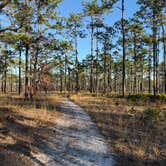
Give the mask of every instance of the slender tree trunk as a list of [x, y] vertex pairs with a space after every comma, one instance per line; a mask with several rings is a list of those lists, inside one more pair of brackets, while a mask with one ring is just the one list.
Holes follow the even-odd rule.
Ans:
[[125, 90], [126, 92], [125, 85], [125, 79], [126, 71], [125, 73], [126, 64], [125, 66], [126, 61], [125, 63], [126, 59], [126, 52], [125, 48], [126, 50], [125, 45], [125, 27], [124, 12], [124, 0], [122, 0], [122, 36], [123, 40], [122, 44], [123, 50], [123, 60], [122, 64], [123, 62], [122, 69], [122, 96], [125, 97], [125, 92], [126, 94]]
[[27, 43], [25, 49], [26, 49], [25, 52], [25, 99], [29, 98], [28, 97], [28, 82], [29, 84], [28, 73], [29, 73], [28, 70], [29, 66], [28, 68], [29, 64], [29, 53], [28, 55], [29, 51], [29, 46]]
[[98, 97], [98, 62], [99, 50], [98, 37], [98, 28], [97, 26], [96, 33], [96, 93]]
[[166, 95], [166, 41], [165, 32], [164, 25], [162, 25], [162, 32], [163, 46], [163, 54], [164, 68], [164, 92]]
[[79, 68], [78, 55], [78, 51], [77, 46], [78, 48], [77, 44], [78, 46], [77, 36], [75, 36], [75, 57], [76, 55], [75, 59], [76, 57], [75, 61], [76, 75], [76, 84], [75, 89], [77, 93], [79, 90]]
[[[157, 43], [156, 39], [157, 35], [157, 29], [156, 25], [157, 27], [156, 18], [156, 10], [154, 6], [153, 11], [153, 95], [156, 96], [156, 59], [157, 47]], [[156, 4], [152, 5], [155, 6], [155, 5]]]
[[[36, 46], [36, 51], [34, 61], [34, 67], [33, 65], [34, 69], [34, 77], [37, 78], [38, 77], [37, 72], [38, 58], [39, 54], [40, 40], [40, 24], [39, 23], [40, 19], [39, 21], [40, 17], [39, 19], [40, 15], [39, 9], [40, 11], [39, 7], [40, 8], [38, 5], [37, 12], [37, 31]], [[37, 84], [36, 81], [35, 83]]]
[[2, 72], [1, 83], [2, 81], [1, 87], [1, 91], [4, 92], [4, 72]]
[[68, 67], [67, 56], [65, 52], [65, 83], [64, 81], [65, 87], [65, 93], [67, 89], [67, 69]]
[[30, 56], [30, 60], [29, 69], [30, 81], [29, 79], [30, 83], [30, 85], [31, 87], [34, 82], [34, 78], [32, 76], [32, 56]]
[[[110, 93], [112, 90], [111, 79], [112, 75], [111, 70], [111, 60], [112, 58], [110, 53], [110, 55], [108, 65], [108, 78], [107, 79], [108, 89]], [[111, 50], [110, 49], [110, 51], [111, 51]]]
[[148, 64], [149, 62], [148, 67], [148, 92], [151, 93], [151, 48], [149, 45], [149, 51]]
[[21, 56], [22, 52], [23, 51], [19, 50], [19, 83], [18, 87], [19, 85], [18, 90], [19, 96], [21, 93], [22, 86], [21, 75], [21, 58], [22, 54]]
[[6, 95], [7, 83], [7, 72], [5, 70], [4, 75], [4, 89], [3, 90]]
[[6, 93], [7, 85], [7, 57], [5, 55], [5, 64], [4, 77], [4, 93]]
[[60, 91], [62, 94], [63, 90], [63, 70], [61, 66], [60, 68]]
[[[34, 57], [34, 61], [33, 70], [34, 68], [33, 74], [33, 78], [36, 79], [34, 83], [36, 84], [36, 86], [39, 86], [37, 85], [38, 83], [40, 81], [38, 80], [37, 79], [38, 78], [39, 79], [38, 71], [37, 70], [38, 61], [39, 47], [39, 41], [37, 38], [37, 41], [36, 52], [34, 56], [36, 57]], [[37, 80], [38, 82], [36, 82], [36, 80]]]
[[114, 72], [114, 90], [115, 94], [117, 91], [117, 75], [115, 70]]
[[94, 23], [93, 16], [91, 16], [91, 53], [90, 57], [91, 55], [90, 60], [91, 61], [90, 64], [91, 62], [90, 67], [90, 91], [92, 94], [93, 90], [93, 64], [94, 66], [93, 61], [93, 48], [94, 34]]
[[133, 68], [132, 67], [133, 65], [131, 63], [130, 68], [130, 93], [132, 93], [132, 89], [133, 81], [131, 75], [132, 77]]
[[141, 61], [141, 72], [140, 85], [140, 92], [143, 93], [143, 82], [144, 68], [144, 58], [142, 56]]
[[134, 93], [137, 93], [137, 59], [136, 46], [136, 34], [134, 31]]
[[106, 50], [105, 46], [106, 48], [106, 43], [104, 41], [104, 74], [103, 72], [104, 76], [104, 91], [103, 92], [105, 95], [106, 91], [106, 87], [107, 89], [106, 84], [106, 74], [107, 70], [106, 63], [106, 56], [107, 52], [106, 54]]
[[12, 72], [11, 70], [10, 79], [10, 91], [13, 92], [13, 77]]
[[159, 83], [160, 85], [159, 76], [159, 41], [160, 43], [159, 38], [160, 38], [159, 35], [160, 32], [158, 32], [158, 35], [156, 34], [158, 36], [157, 39], [156, 43], [157, 41], [156, 46], [156, 92], [159, 93]]
[[[28, 81], [29, 83], [28, 77], [29, 71], [28, 73], [29, 66], [28, 68], [29, 64], [29, 43], [26, 42], [25, 49], [25, 99], [29, 98], [28, 97]], [[29, 24], [28, 22], [25, 28], [26, 34], [27, 36], [29, 33]], [[25, 0], [25, 4], [27, 8], [29, 4], [29, 0]]]
[[71, 89], [71, 69], [68, 68], [68, 75], [69, 79], [68, 84], [68, 91], [70, 95]]

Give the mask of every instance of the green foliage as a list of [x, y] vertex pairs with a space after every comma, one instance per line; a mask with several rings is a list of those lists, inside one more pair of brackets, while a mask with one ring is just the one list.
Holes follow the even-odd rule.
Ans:
[[166, 94], [159, 94], [155, 96], [151, 94], [129, 94], [127, 97], [128, 100], [134, 101], [137, 102], [135, 101], [147, 100], [154, 101], [152, 100], [157, 100], [166, 101]]
[[127, 99], [134, 101], [140, 100], [144, 100], [146, 96], [147, 95], [141, 94], [129, 94], [127, 97]]
[[[155, 98], [157, 99], [166, 101], [166, 94], [158, 94], [158, 96], [157, 94]], [[152, 97], [154, 97], [153, 95]]]
[[148, 120], [152, 121], [156, 121], [160, 120], [163, 116], [163, 114], [160, 110], [152, 108], [148, 108], [144, 110], [145, 119]]

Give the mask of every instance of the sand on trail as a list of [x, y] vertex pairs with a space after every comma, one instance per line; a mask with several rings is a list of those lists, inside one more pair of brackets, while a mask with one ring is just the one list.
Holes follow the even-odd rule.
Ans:
[[36, 153], [32, 153], [32, 155], [39, 165], [46, 166], [113, 166], [115, 163], [112, 156], [108, 151], [107, 147], [107, 143], [103, 136], [100, 134], [99, 130], [92, 121], [89, 115], [85, 111], [84, 109], [72, 102], [67, 99], [65, 99], [64, 103], [60, 109], [62, 116], [58, 117], [57, 121], [55, 122], [55, 126], [50, 127], [55, 133], [47, 140], [42, 140], [43, 142], [42, 148], [41, 152]]

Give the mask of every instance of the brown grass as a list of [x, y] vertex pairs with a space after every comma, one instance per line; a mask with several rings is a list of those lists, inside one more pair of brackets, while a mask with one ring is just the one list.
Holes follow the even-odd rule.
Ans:
[[[60, 115], [59, 111], [55, 111], [59, 106], [62, 99], [56, 95], [51, 95], [47, 97], [45, 96], [39, 96], [35, 97], [32, 101], [28, 100], [26, 102], [23, 98], [16, 95], [10, 96], [12, 95], [0, 95], [0, 106], [1, 104], [0, 111], [0, 165], [7, 166], [9, 165], [22, 166], [22, 165], [27, 166], [35, 165], [31, 159], [31, 152], [36, 150], [39, 143], [38, 140], [41, 137], [49, 138], [50, 132], [47, 128], [49, 126], [54, 125], [55, 121]], [[10, 155], [10, 160], [9, 158]]]
[[[109, 142], [110, 149], [115, 156], [120, 156], [119, 160], [124, 160], [132, 163], [138, 162], [136, 163], [141, 165], [144, 163], [156, 164], [156, 162], [160, 163], [165, 163], [166, 159], [166, 103], [162, 101], [162, 102], [158, 101], [154, 102], [148, 101], [137, 104], [136, 102], [132, 102], [126, 99], [119, 98], [95, 97], [88, 94], [81, 93], [76, 95], [72, 95], [71, 99], [77, 103], [84, 107], [91, 116], [93, 120], [100, 129]], [[161, 111], [163, 115], [161, 119], [156, 121], [152, 120], [147, 120], [144, 111], [146, 108], [151, 108], [156, 109]]]

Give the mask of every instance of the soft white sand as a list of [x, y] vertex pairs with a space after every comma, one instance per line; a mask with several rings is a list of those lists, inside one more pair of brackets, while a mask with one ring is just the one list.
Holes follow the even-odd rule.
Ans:
[[61, 108], [62, 116], [57, 119], [56, 125], [50, 128], [56, 133], [47, 140], [43, 140], [44, 145], [40, 152], [36, 154], [32, 153], [33, 157], [38, 161], [38, 165], [49, 166], [113, 166], [114, 162], [111, 155], [107, 149], [107, 145], [106, 141], [100, 133], [98, 129], [95, 125], [91, 120], [90, 116], [80, 107], [72, 102], [66, 99], [63, 106]]

